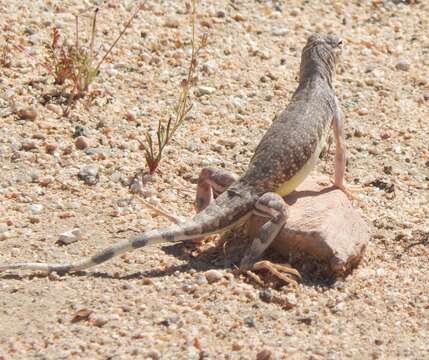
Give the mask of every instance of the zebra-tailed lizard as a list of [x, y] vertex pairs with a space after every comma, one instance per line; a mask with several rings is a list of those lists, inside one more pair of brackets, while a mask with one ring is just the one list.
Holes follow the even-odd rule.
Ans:
[[[240, 268], [245, 271], [255, 268], [265, 267], [278, 275], [279, 266], [265, 261], [257, 263], [263, 253], [275, 238], [288, 219], [288, 208], [282, 197], [292, 192], [306, 177], [315, 166], [323, 147], [330, 128], [333, 123], [336, 144], [334, 185], [346, 192], [344, 185], [345, 159], [343, 123], [333, 84], [337, 56], [341, 50], [342, 42], [334, 35], [313, 34], [309, 38], [302, 52], [299, 79], [299, 84], [287, 108], [277, 116], [257, 147], [248, 167], [244, 174], [240, 177], [221, 169], [206, 168], [201, 171], [197, 187], [196, 202], [197, 214], [189, 220], [171, 225], [161, 229], [148, 231], [136, 237], [112, 246], [86, 259], [72, 263], [30, 263], [0, 264], [0, 271], [17, 269], [65, 272], [77, 272], [102, 263], [120, 254], [149, 245], [166, 242], [179, 242], [203, 237], [211, 234], [220, 233], [245, 222], [254, 214], [266, 217], [269, 219], [261, 228], [242, 258]], [[290, 273], [295, 273], [291, 268]]]

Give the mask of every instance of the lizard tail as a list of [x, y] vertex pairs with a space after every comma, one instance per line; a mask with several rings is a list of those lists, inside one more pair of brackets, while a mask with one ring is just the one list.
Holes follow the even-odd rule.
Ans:
[[13, 270], [28, 270], [64, 273], [81, 271], [94, 266], [100, 264], [126, 252], [131, 251], [149, 245], [165, 242], [177, 242], [181, 241], [209, 235], [210, 233], [197, 234], [198, 231], [191, 231], [196, 228], [194, 222], [183, 225], [172, 225], [160, 230], [152, 230], [130, 239], [116, 244], [101, 251], [92, 256], [76, 262], [70, 263], [32, 263], [28, 262], [9, 264], [0, 264], [0, 271]]
[[224, 222], [217, 217], [215, 206], [215, 214], [210, 215], [204, 212], [198, 214], [191, 220], [183, 224], [176, 224], [157, 230], [151, 230], [131, 239], [118, 243], [99, 252], [92, 256], [76, 262], [70, 263], [31, 263], [27, 262], [10, 264], [0, 264], [0, 272], [8, 270], [28, 270], [64, 273], [81, 271], [109, 260], [125, 252], [134, 250], [149, 245], [168, 242], [178, 242], [197, 238], [207, 236], [211, 234], [222, 232], [233, 226], [242, 219], [243, 214], [239, 214], [232, 220], [231, 218]]

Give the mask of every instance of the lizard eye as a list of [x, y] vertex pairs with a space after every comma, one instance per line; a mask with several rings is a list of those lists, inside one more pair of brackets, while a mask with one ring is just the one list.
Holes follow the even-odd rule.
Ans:
[[337, 47], [341, 48], [343, 45], [343, 41], [341, 40], [339, 40], [337, 44]]

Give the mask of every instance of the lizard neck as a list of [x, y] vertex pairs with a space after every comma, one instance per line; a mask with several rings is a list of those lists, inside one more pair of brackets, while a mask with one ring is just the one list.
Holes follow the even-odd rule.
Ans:
[[313, 71], [307, 75], [302, 77], [297, 88], [297, 91], [301, 90], [301, 89], [310, 87], [311, 88], [317, 87], [323, 84], [325, 89], [326, 88], [326, 84], [330, 89], [334, 90], [332, 79], [332, 77], [325, 74], [321, 72], [315, 71]]
[[314, 46], [310, 44], [303, 49], [301, 60], [299, 80], [300, 86], [304, 86], [307, 82], [316, 81], [321, 79], [327, 83], [333, 89], [333, 79], [335, 75], [335, 55], [330, 51], [318, 46]]

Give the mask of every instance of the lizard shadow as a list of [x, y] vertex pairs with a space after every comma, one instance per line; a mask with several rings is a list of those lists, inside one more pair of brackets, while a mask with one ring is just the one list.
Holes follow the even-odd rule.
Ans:
[[[222, 248], [215, 244], [206, 249], [199, 251], [197, 247], [192, 247], [181, 244], [175, 244], [173, 245], [163, 246], [162, 249], [165, 253], [173, 256], [180, 260], [185, 261], [185, 263], [170, 266], [166, 268], [153, 268], [122, 275], [99, 271], [89, 272], [82, 271], [69, 274], [59, 274], [62, 278], [63, 276], [82, 277], [90, 277], [122, 281], [144, 279], [162, 278], [173, 275], [177, 272], [183, 273], [192, 271], [201, 272], [214, 269], [223, 269], [234, 270], [238, 268], [234, 265], [239, 263], [240, 254], [228, 255], [224, 254]], [[327, 290], [333, 286], [336, 279], [329, 274], [325, 272], [319, 262], [301, 258], [297, 260], [289, 261], [272, 249], [269, 249], [263, 257], [263, 259], [279, 264], [284, 264], [289, 263], [301, 273], [302, 277], [302, 284], [308, 286], [316, 287]], [[6, 280], [22, 280], [22, 278], [35, 279], [43, 279], [50, 275], [43, 273], [38, 273], [25, 275], [3, 274], [0, 278]], [[197, 255], [193, 255], [193, 251], [198, 252]], [[258, 288], [262, 286], [255, 283]]]
[[319, 195], [325, 194], [336, 190], [335, 186], [330, 186], [316, 191], [310, 190], [306, 190], [294, 191], [290, 194], [285, 197], [284, 199], [289, 206], [292, 205], [297, 202], [298, 199], [306, 197], [315, 197]]
[[[242, 254], [224, 254], [221, 246], [212, 243], [210, 247], [201, 251], [196, 247], [193, 248], [182, 244], [178, 244], [163, 246], [162, 249], [165, 253], [185, 262], [185, 263], [171, 266], [162, 269], [158, 268], [154, 268], [144, 271], [139, 271], [121, 276], [117, 276], [107, 273], [98, 272], [90, 273], [93, 277], [123, 280], [132, 280], [148, 278], [150, 279], [170, 276], [177, 272], [189, 272], [192, 270], [198, 272], [202, 272], [213, 269], [227, 269], [236, 272], [237, 266]], [[279, 264], [290, 264], [300, 272], [302, 276], [301, 283], [306, 286], [314, 287], [327, 290], [333, 286], [337, 279], [326, 269], [326, 265], [316, 260], [304, 255], [301, 257], [293, 259], [286, 259], [273, 249], [269, 249], [263, 257], [263, 259]], [[80, 276], [88, 276], [88, 274], [83, 272], [75, 275]], [[269, 279], [274, 279], [267, 273]], [[258, 288], [262, 286], [255, 283]], [[194, 250], [198, 255], [193, 255]], [[278, 281], [273, 281], [279, 285]], [[267, 287], [270, 287], [267, 282]]]

